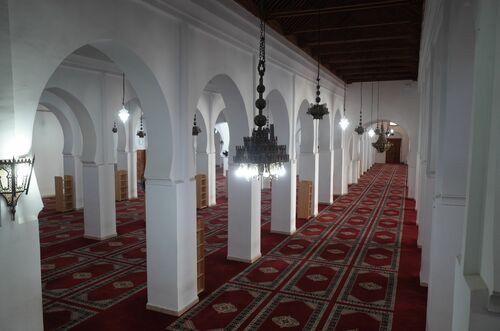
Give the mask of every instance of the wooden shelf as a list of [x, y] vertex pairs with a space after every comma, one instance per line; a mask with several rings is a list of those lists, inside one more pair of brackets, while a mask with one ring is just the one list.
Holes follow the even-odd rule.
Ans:
[[57, 176], [55, 178], [55, 182], [56, 204], [56, 211], [63, 212], [74, 210], [73, 178], [74, 177], [66, 175], [65, 177]]
[[119, 170], [115, 172], [115, 200], [118, 201], [128, 200], [128, 174], [126, 170]]
[[198, 219], [197, 222], [197, 281], [198, 293], [204, 291], [205, 287], [205, 254], [204, 231], [204, 223], [202, 219]]
[[207, 186], [206, 175], [202, 174], [199, 174], [195, 176], [196, 180], [196, 186], [197, 208], [199, 209], [205, 208], [208, 206], [207, 191]]
[[297, 208], [298, 206], [297, 216], [298, 218], [309, 219], [312, 215], [312, 181], [300, 181], [298, 191], [298, 201]]

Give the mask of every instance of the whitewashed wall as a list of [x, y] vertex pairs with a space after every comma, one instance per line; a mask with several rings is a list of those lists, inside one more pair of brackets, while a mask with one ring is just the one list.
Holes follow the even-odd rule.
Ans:
[[32, 148], [33, 153], [36, 157], [36, 161], [34, 169], [40, 193], [42, 197], [53, 196], [55, 192], [54, 176], [63, 176], [64, 172], [63, 165], [63, 159], [62, 155], [64, 140], [62, 128], [54, 114], [44, 111], [38, 111], [34, 121], [33, 144]]

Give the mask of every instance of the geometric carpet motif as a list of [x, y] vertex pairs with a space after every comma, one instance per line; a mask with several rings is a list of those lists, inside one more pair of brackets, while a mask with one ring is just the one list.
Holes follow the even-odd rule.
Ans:
[[42, 282], [45, 330], [56, 330], [246, 330], [425, 330], [426, 289], [419, 286], [418, 278], [420, 253], [417, 247], [414, 202], [406, 198], [407, 166], [376, 164], [359, 179], [358, 183], [350, 185], [348, 194], [336, 198], [331, 206], [322, 205], [317, 216], [309, 220], [298, 220], [296, 234], [289, 236], [271, 233], [271, 189], [263, 190], [261, 198], [261, 258], [250, 265], [227, 260], [227, 202], [225, 198], [224, 177], [217, 177], [217, 205], [199, 210], [198, 215], [205, 223], [205, 258], [206, 290], [199, 295], [200, 302], [178, 318], [146, 310], [147, 296], [146, 246], [143, 196], [134, 200], [117, 202], [117, 237], [100, 242], [83, 238], [83, 211], [56, 213], [54, 199], [43, 199], [46, 207], [39, 215], [42, 264]]

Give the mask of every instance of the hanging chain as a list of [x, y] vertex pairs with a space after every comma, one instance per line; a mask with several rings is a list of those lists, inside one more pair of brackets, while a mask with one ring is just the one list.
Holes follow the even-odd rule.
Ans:
[[125, 73], [122, 73], [122, 105], [124, 105], [125, 95]]
[[267, 119], [263, 114], [263, 110], [266, 106], [266, 101], [263, 97], [265, 90], [263, 79], [265, 72], [265, 22], [264, 18], [263, 1], [261, 4], [260, 35], [259, 52], [259, 60], [257, 68], [259, 76], [259, 83], [256, 89], [258, 93], [258, 98], [255, 103], [255, 105], [258, 110], [258, 115], [254, 119], [254, 123], [260, 128], [266, 125]]
[[345, 116], [346, 111], [346, 107], [347, 91], [346, 82], [344, 82], [344, 98], [343, 102], [344, 114], [344, 118]]
[[359, 126], [362, 126], [362, 115], [363, 99], [363, 82], [361, 82], [360, 85], [360, 117]]
[[317, 69], [317, 89], [316, 94], [317, 96], [315, 100], [318, 106], [321, 100], [320, 95], [320, 55], [321, 57], [320, 48], [321, 45], [320, 40], [321, 40], [320, 35], [320, 7], [318, 7], [318, 14], [317, 23], [318, 21], [317, 30], [317, 44], [318, 50]]

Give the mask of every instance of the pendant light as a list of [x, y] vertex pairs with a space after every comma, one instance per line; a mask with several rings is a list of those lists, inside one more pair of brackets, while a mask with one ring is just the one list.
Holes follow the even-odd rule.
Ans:
[[362, 135], [364, 132], [365, 131], [362, 125], [362, 116], [363, 98], [363, 82], [361, 82], [360, 85], [360, 118], [358, 127], [355, 128], [354, 131], [359, 134], [357, 135]]
[[240, 164], [235, 174], [239, 177], [243, 177], [249, 180], [250, 178], [271, 177], [276, 178], [285, 175], [285, 170], [283, 163], [289, 161], [289, 156], [286, 152], [286, 145], [278, 145], [278, 139], [274, 135], [274, 125], [272, 124], [265, 128], [268, 119], [263, 114], [263, 110], [266, 106], [266, 100], [262, 97], [265, 90], [264, 82], [265, 64], [265, 27], [263, 6], [264, 0], [261, 4], [260, 33], [259, 58], [257, 69], [259, 76], [259, 83], [257, 87], [258, 97], [255, 103], [258, 113], [254, 118], [254, 123], [257, 127], [253, 129], [251, 137], [243, 137], [244, 146], [236, 146], [236, 154], [233, 159], [236, 164]]
[[309, 108], [307, 112], [310, 115], [315, 119], [321, 120], [326, 115], [329, 113], [326, 103], [320, 104], [321, 99], [320, 96], [320, 51], [319, 53], [320, 45], [320, 8], [318, 8], [318, 13], [317, 18], [318, 22], [317, 31], [317, 44], [318, 48], [317, 71], [317, 83], [316, 90], [317, 88], [316, 95], [316, 104], [311, 103]]
[[143, 120], [143, 115], [141, 112], [140, 121], [140, 128], [137, 132], [136, 135], [140, 138], [144, 138], [146, 135], [146, 133], [144, 129]]
[[192, 135], [194, 136], [198, 136], [198, 134], [202, 132], [201, 128], [197, 126], [196, 115], [197, 114], [194, 114], [194, 118], [192, 130]]
[[112, 130], [113, 133], [117, 133], [118, 129], [117, 131], [117, 127], [116, 122], [114, 122]]
[[125, 107], [125, 102], [124, 104], [125, 96], [125, 73], [123, 73], [122, 76], [122, 108], [119, 110], [118, 115], [122, 122], [125, 123], [126, 123], [129, 117], [129, 112]]
[[368, 136], [371, 138], [373, 138], [375, 136], [375, 132], [372, 126], [371, 127], [373, 120], [373, 87], [374, 83], [372, 81], [371, 88], [371, 111], [370, 124], [370, 128], [368, 132]]
[[347, 94], [347, 90], [346, 81], [344, 84], [344, 91], [343, 110], [343, 115], [339, 123], [341, 129], [345, 131], [349, 125], [350, 124], [346, 116], [346, 104]]

